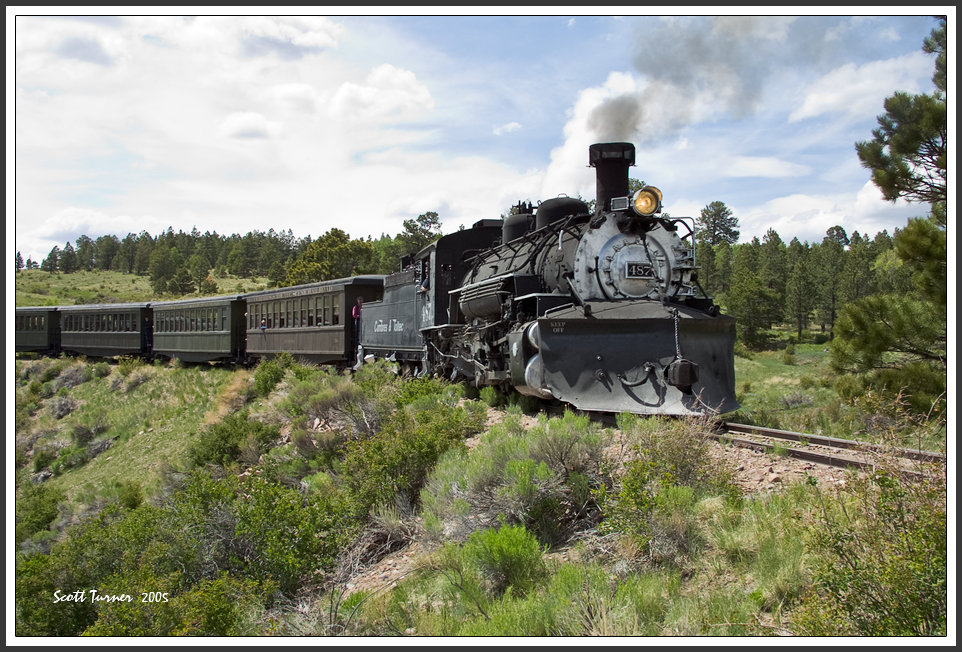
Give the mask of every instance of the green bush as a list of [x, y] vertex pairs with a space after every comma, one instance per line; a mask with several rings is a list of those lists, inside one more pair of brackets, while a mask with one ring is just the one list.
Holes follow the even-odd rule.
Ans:
[[144, 366], [144, 362], [139, 357], [123, 356], [119, 358], [117, 365], [117, 372], [122, 378], [126, 378], [134, 371]]
[[718, 465], [709, 454], [707, 430], [711, 425], [701, 420], [671, 421], [663, 419], [641, 419], [635, 415], [623, 414], [618, 417], [619, 426], [634, 443], [635, 457], [627, 462], [619, 480], [610, 490], [605, 485], [595, 492], [604, 514], [603, 532], [627, 534], [646, 549], [649, 557], [653, 562], [678, 564], [699, 548], [702, 539], [693, 507], [700, 497], [718, 495], [733, 498], [738, 494], [731, 482], [730, 471]]
[[281, 486], [255, 476], [240, 478], [231, 475], [217, 481], [205, 472], [191, 472], [185, 487], [173, 495], [169, 505], [169, 518], [190, 534], [197, 549], [203, 578], [223, 571], [260, 582], [271, 580], [287, 595], [293, 595], [300, 587], [317, 579], [322, 572], [331, 568], [338, 553], [353, 536], [355, 529], [348, 505], [340, 493], [326, 494], [315, 493], [306, 498], [297, 488]]
[[254, 372], [254, 390], [257, 396], [265, 397], [271, 393], [284, 376], [284, 367], [278, 362], [274, 360], [266, 359], [259, 363]]
[[117, 499], [120, 504], [127, 509], [133, 510], [140, 506], [144, 501], [144, 493], [141, 484], [134, 481], [114, 480], [113, 486], [117, 494]]
[[852, 480], [836, 501], [824, 497], [822, 518], [812, 529], [814, 587], [792, 618], [799, 634], [817, 636], [945, 636], [947, 629], [947, 523], [945, 474], [937, 472], [923, 480], [899, 479], [897, 472], [877, 471], [869, 477]]
[[57, 458], [57, 453], [53, 450], [46, 448], [35, 449], [33, 459], [33, 468], [34, 472], [38, 472], [50, 466]]
[[238, 460], [243, 449], [259, 454], [267, 450], [279, 436], [279, 428], [256, 421], [249, 420], [246, 410], [229, 415], [220, 423], [210, 425], [201, 430], [188, 448], [187, 455], [189, 463], [194, 467], [206, 464], [226, 465]]
[[75, 445], [60, 450], [57, 459], [51, 464], [50, 468], [54, 475], [59, 475], [68, 470], [78, 468], [86, 464], [89, 460], [88, 448], [84, 445]]
[[374, 396], [387, 393], [393, 395], [396, 390], [396, 385], [399, 381], [395, 370], [391, 364], [381, 359], [365, 364], [353, 374], [354, 382], [366, 396]]
[[88, 368], [91, 378], [103, 378], [109, 375], [111, 371], [110, 365], [106, 362], [97, 362]]
[[563, 526], [567, 504], [564, 498], [561, 478], [554, 473], [544, 461], [529, 459], [511, 459], [505, 466], [501, 485], [497, 491], [498, 503], [512, 520], [525, 524], [538, 539], [548, 544], [558, 543], [568, 535], [567, 528]]
[[481, 430], [485, 416], [471, 404], [457, 407], [445, 404], [438, 398], [427, 397], [395, 413], [379, 432], [367, 439], [349, 442], [343, 462], [339, 465], [338, 472], [351, 490], [359, 509], [365, 513], [377, 504], [391, 504], [398, 497], [410, 503], [415, 502], [428, 474], [443, 453], [453, 447], [463, 447], [466, 438]]
[[476, 532], [470, 536], [464, 547], [464, 554], [481, 572], [485, 584], [494, 595], [500, 595], [509, 588], [516, 594], [523, 595], [534, 587], [541, 578], [547, 574], [543, 559], [543, 552], [536, 537], [521, 526], [505, 525], [497, 529], [489, 529]]
[[491, 386], [485, 386], [480, 389], [480, 397], [482, 401], [490, 407], [497, 408], [504, 406], [507, 402], [507, 398], [505, 394], [495, 387]]
[[[115, 504], [105, 508], [95, 516], [67, 531], [67, 536], [53, 545], [48, 554], [35, 554], [18, 559], [16, 573], [16, 590], [17, 634], [25, 636], [76, 636], [95, 623], [97, 616], [97, 607], [89, 598], [89, 590], [100, 590], [107, 586], [124, 587], [124, 593], [131, 593], [130, 580], [138, 575], [138, 569], [149, 568], [160, 578], [172, 574], [198, 574], [204, 559], [196, 554], [197, 541], [188, 524], [168, 518], [169, 514], [158, 508], [145, 505], [128, 511]], [[58, 590], [62, 596], [86, 590], [88, 598], [85, 602], [69, 601], [54, 602], [52, 598]]]
[[422, 492], [423, 513], [429, 533], [457, 532], [457, 539], [480, 527], [492, 527], [501, 520], [513, 525], [522, 524], [544, 544], [553, 545], [565, 540], [578, 530], [594, 527], [600, 512], [591, 492], [610, 480], [603, 468], [604, 435], [585, 418], [569, 413], [560, 418], [539, 417], [539, 423], [526, 432], [518, 407], [512, 407], [502, 421], [493, 425], [467, 457], [450, 452], [441, 459]]
[[35, 534], [48, 528], [58, 516], [58, 506], [65, 496], [62, 490], [45, 483], [37, 484], [27, 481], [20, 488], [17, 495], [15, 506], [16, 531], [15, 540], [18, 545]]

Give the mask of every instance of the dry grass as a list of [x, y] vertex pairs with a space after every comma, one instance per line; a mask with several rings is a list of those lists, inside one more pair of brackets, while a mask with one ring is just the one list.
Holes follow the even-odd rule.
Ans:
[[252, 375], [248, 370], [244, 369], [235, 372], [216, 398], [212, 407], [204, 416], [204, 424], [209, 425], [220, 423], [228, 415], [238, 411], [245, 406], [252, 396]]

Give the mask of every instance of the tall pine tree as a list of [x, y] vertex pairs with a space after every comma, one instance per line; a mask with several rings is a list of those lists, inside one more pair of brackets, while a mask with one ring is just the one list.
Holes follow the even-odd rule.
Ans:
[[947, 299], [946, 124], [946, 21], [942, 19], [922, 48], [927, 52], [936, 54], [934, 82], [937, 90], [929, 96], [897, 93], [885, 101], [886, 113], [878, 118], [880, 127], [873, 132], [873, 140], [855, 145], [862, 164], [872, 170], [872, 179], [886, 198], [894, 201], [899, 198], [931, 204], [929, 218], [913, 218], [893, 239], [898, 261], [910, 272], [913, 291], [870, 295], [846, 305], [837, 325], [837, 337], [832, 347], [832, 362], [837, 371], [857, 373], [864, 385], [886, 393], [901, 395], [917, 411], [927, 413], [944, 404], [947, 381]]

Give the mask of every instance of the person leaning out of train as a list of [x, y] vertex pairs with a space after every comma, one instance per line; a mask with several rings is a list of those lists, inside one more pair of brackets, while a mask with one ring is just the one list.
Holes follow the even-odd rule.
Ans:
[[263, 333], [265, 331], [267, 326], [266, 323], [266, 319], [262, 318], [260, 325], [260, 329]]
[[417, 291], [420, 294], [428, 293], [427, 292], [430, 287], [429, 279], [426, 276], [421, 283]]
[[355, 334], [359, 331], [360, 325], [361, 316], [363, 304], [363, 297], [357, 297], [356, 305], [352, 309], [352, 317], [354, 321]]

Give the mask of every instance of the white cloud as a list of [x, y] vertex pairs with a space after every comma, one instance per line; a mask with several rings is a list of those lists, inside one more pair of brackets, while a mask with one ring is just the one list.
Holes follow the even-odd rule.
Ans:
[[891, 95], [896, 89], [912, 93], [920, 92], [918, 79], [924, 79], [926, 74], [930, 75], [933, 68], [932, 58], [920, 51], [893, 59], [871, 62], [860, 66], [849, 63], [836, 68], [811, 84], [805, 93], [805, 98], [800, 107], [791, 113], [788, 122], [795, 122], [829, 113], [846, 115], [855, 120], [880, 113], [884, 98]]
[[517, 122], [512, 122], [496, 127], [492, 131], [492, 133], [497, 136], [500, 136], [505, 134], [512, 133], [518, 131], [522, 128], [521, 124]]
[[300, 82], [275, 85], [266, 90], [266, 94], [281, 110], [290, 110], [298, 112], [314, 113], [318, 109], [319, 100], [318, 93], [310, 84]]
[[279, 123], [269, 121], [260, 113], [247, 112], [245, 113], [233, 113], [227, 116], [219, 126], [219, 132], [222, 137], [230, 138], [249, 139], [269, 138], [279, 135], [281, 127]]
[[755, 177], [772, 178], [804, 176], [811, 172], [809, 167], [781, 160], [776, 157], [736, 156], [727, 163], [721, 172], [726, 176], [733, 177]]
[[241, 30], [246, 34], [275, 40], [281, 42], [287, 42], [300, 47], [335, 47], [344, 30], [328, 18], [313, 16], [258, 16], [256, 17], [244, 17], [238, 24]]
[[924, 213], [924, 208], [903, 202], [893, 203], [884, 200], [875, 185], [868, 181], [857, 194], [840, 193], [829, 195], [820, 195], [799, 193], [772, 199], [758, 206], [747, 208], [741, 214], [736, 211], [741, 227], [740, 241], [748, 241], [754, 236], [762, 237], [770, 227], [787, 240], [795, 237], [811, 243], [820, 242], [829, 228], [840, 224], [850, 235], [857, 230], [864, 235], [873, 236], [883, 230], [893, 231], [893, 224], [903, 226], [910, 217]]
[[330, 103], [329, 114], [340, 119], [351, 120], [397, 120], [414, 118], [433, 108], [434, 102], [427, 87], [418, 81], [414, 73], [388, 64], [382, 64], [371, 71], [363, 84], [346, 82], [336, 91]]
[[[234, 16], [174, 17], [142, 16], [103, 20], [18, 18], [16, 49], [16, 242], [29, 256], [99, 228], [123, 236], [129, 231], [198, 228], [226, 234], [273, 227], [316, 236], [337, 225], [356, 237], [399, 232], [402, 220], [438, 209], [447, 229], [497, 215], [520, 199], [540, 200], [562, 193], [594, 197], [594, 172], [587, 167], [588, 145], [605, 140], [629, 140], [638, 146], [638, 167], [631, 174], [663, 188], [672, 214], [694, 214], [711, 200], [726, 200], [753, 229], [795, 222], [872, 219], [893, 209], [853, 190], [840, 191], [832, 162], [819, 157], [824, 139], [854, 143], [842, 120], [817, 122], [820, 115], [832, 117], [857, 98], [812, 96], [809, 121], [786, 132], [780, 131], [788, 111], [757, 114], [752, 121], [729, 120], [739, 90], [758, 91], [749, 81], [818, 90], [819, 85], [796, 82], [811, 69], [790, 62], [791, 41], [774, 64], [765, 60], [800, 21], [727, 20], [678, 40], [692, 21], [683, 18], [647, 26], [648, 72], [610, 71], [611, 60], [630, 66], [631, 56], [620, 39], [607, 45], [604, 63], [577, 51], [563, 22], [553, 20], [553, 43], [563, 43], [564, 53], [544, 51], [555, 67], [537, 66], [528, 58], [515, 74], [491, 74], [512, 62], [482, 58], [450, 41], [415, 38], [391, 19], [344, 19], [351, 32], [328, 18]], [[889, 78], [886, 86], [865, 87], [875, 102], [866, 115], [876, 116], [893, 80], [917, 74], [923, 83], [932, 75], [930, 59], [892, 58], [889, 68], [863, 65], [822, 80], [837, 86], [851, 84], [860, 73]], [[700, 71], [697, 56], [675, 64], [676, 54], [713, 53], [706, 38], [732, 46], [717, 67]], [[807, 195], [756, 209], [752, 206], [771, 198], [775, 184], [786, 195], [795, 191], [831, 194], [835, 202]], [[525, 151], [524, 164], [494, 135], [510, 135]], [[840, 186], [860, 188], [866, 177], [858, 168]], [[551, 94], [531, 92], [533, 70]], [[582, 72], [573, 78], [571, 54], [584, 59]], [[739, 81], [737, 64], [748, 58], [750, 75]], [[488, 145], [502, 160], [474, 154]], [[584, 89], [574, 79], [605, 79]], [[450, 146], [454, 132], [472, 142]], [[507, 57], [511, 49], [497, 48], [497, 57]], [[841, 43], [859, 38], [854, 28]], [[539, 163], [550, 148], [550, 164]]]

